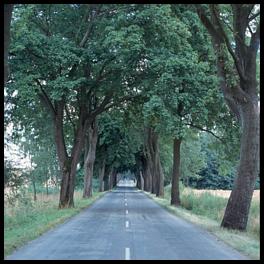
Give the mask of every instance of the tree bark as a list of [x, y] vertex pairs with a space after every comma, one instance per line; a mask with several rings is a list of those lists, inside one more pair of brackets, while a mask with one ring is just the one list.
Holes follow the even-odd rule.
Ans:
[[115, 170], [113, 167], [111, 167], [110, 172], [108, 178], [109, 176], [109, 189], [111, 190], [113, 187], [113, 181]]
[[32, 181], [33, 187], [34, 201], [37, 201], [36, 188], [35, 182], [35, 178], [33, 175]]
[[100, 170], [99, 179], [99, 192], [103, 192], [104, 190], [104, 181], [103, 181], [105, 173], [105, 157], [103, 160], [102, 166]]
[[48, 171], [47, 169], [46, 177], [45, 181], [46, 179], [46, 194], [48, 197]]
[[161, 165], [160, 157], [159, 153], [160, 153], [158, 149], [157, 156], [158, 168], [157, 172], [158, 172], [157, 178], [157, 182], [158, 186], [157, 187], [157, 191], [156, 196], [159, 197], [163, 197], [164, 195], [164, 176], [163, 169]]
[[259, 159], [259, 119], [258, 106], [251, 103], [247, 103], [243, 108], [242, 113], [242, 121], [243, 125], [242, 130], [241, 144], [240, 155], [240, 162], [238, 167], [237, 176], [235, 180], [234, 186], [229, 199], [227, 205], [223, 219], [221, 225], [223, 227], [241, 230], [245, 230], [247, 226], [248, 217], [255, 184], [256, 182], [259, 170], [259, 162], [257, 165], [256, 163]]
[[117, 172], [118, 171], [114, 170], [113, 177], [113, 187], [116, 187], [117, 183]]
[[4, 82], [5, 84], [8, 79], [9, 73], [8, 56], [10, 41], [10, 29], [12, 14], [13, 6], [15, 5], [11, 4], [4, 4]]
[[173, 169], [172, 178], [171, 197], [171, 205], [179, 206], [180, 204], [180, 194], [179, 189], [180, 171], [180, 153], [181, 139], [175, 138], [174, 138], [173, 157]]
[[104, 189], [105, 191], [109, 190], [109, 179], [110, 181], [109, 177], [109, 173], [104, 179], [103, 185], [104, 183]]
[[142, 171], [140, 169], [139, 174], [140, 188], [142, 190], [144, 190], [144, 180]]
[[146, 154], [143, 154], [141, 157], [143, 172], [142, 172], [144, 180], [144, 186], [143, 190], [149, 192], [151, 192], [152, 184], [152, 177], [150, 171], [149, 162], [147, 157]]
[[160, 156], [158, 138], [158, 134], [152, 129], [154, 128], [147, 128], [147, 143], [146, 150], [147, 156], [146, 154], [147, 165], [149, 168], [152, 180], [151, 192], [155, 194], [157, 195], [155, 196], [164, 196], [164, 176], [163, 171], [160, 160]]
[[89, 139], [89, 148], [87, 156], [85, 160], [84, 167], [84, 187], [83, 198], [88, 198], [92, 196], [92, 183], [93, 171], [96, 154], [96, 147], [98, 136], [98, 130], [96, 120], [92, 123], [92, 124], [89, 129], [89, 135], [88, 133]]

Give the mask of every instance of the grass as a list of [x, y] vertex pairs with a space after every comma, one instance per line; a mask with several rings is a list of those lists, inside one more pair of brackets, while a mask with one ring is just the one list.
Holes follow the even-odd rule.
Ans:
[[260, 259], [260, 240], [259, 242], [260, 234], [260, 208], [259, 195], [255, 195], [252, 201], [248, 223], [247, 231], [245, 232], [224, 229], [220, 227], [220, 225], [228, 199], [226, 194], [222, 195], [223, 191], [219, 190], [219, 192], [215, 191], [212, 193], [211, 191], [199, 190], [199, 191], [189, 188], [185, 188], [181, 187], [181, 200], [182, 206], [180, 207], [170, 206], [170, 194], [171, 186], [166, 186], [165, 191], [164, 198], [159, 198], [152, 194], [144, 192], [163, 207], [172, 213], [189, 221], [200, 226], [216, 236], [227, 244], [228, 244], [242, 253], [252, 259]]
[[28, 199], [28, 204], [16, 204], [16, 206], [5, 205], [4, 224], [4, 256], [10, 255], [14, 250], [22, 246], [27, 242], [36, 238], [48, 230], [63, 222], [67, 219], [75, 215], [85, 208], [91, 205], [96, 200], [102, 196], [106, 192], [94, 192], [93, 197], [88, 199], [82, 199], [82, 191], [75, 191], [74, 199], [75, 207], [73, 208], [58, 210], [59, 194], [39, 195], [36, 202], [32, 202], [32, 199]]

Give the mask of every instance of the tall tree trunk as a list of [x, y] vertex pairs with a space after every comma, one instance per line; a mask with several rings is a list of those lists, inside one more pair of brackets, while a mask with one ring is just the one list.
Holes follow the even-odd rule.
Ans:
[[174, 138], [173, 157], [173, 169], [172, 178], [171, 197], [171, 205], [179, 206], [180, 204], [180, 194], [179, 189], [180, 171], [180, 153], [181, 139]]
[[158, 134], [151, 128], [147, 128], [147, 132], [148, 137], [147, 142], [147, 159], [149, 163], [150, 170], [152, 178], [152, 185], [151, 192], [156, 194], [156, 196], [164, 196], [164, 176], [163, 171], [160, 160], [160, 156], [158, 138]]
[[113, 187], [116, 187], [117, 183], [117, 172], [118, 171], [114, 170], [113, 177]]
[[45, 181], [46, 179], [46, 194], [48, 197], [48, 171], [47, 169], [46, 177]]
[[241, 143], [240, 156], [240, 162], [238, 168], [237, 177], [236, 177], [234, 186], [229, 199], [221, 225], [223, 227], [242, 230], [246, 229], [248, 219], [249, 211], [254, 189], [258, 174], [259, 165], [258, 163], [256, 167], [256, 163], [259, 159], [259, 115], [257, 105], [252, 105], [251, 103], [247, 103], [243, 108], [242, 117], [242, 124], [243, 122], [242, 131]]
[[32, 178], [33, 190], [34, 197], [34, 201], [37, 201], [36, 188], [35, 179], [34, 175]]
[[[249, 15], [254, 8], [255, 5], [231, 4], [233, 15], [233, 36], [235, 41], [233, 49], [230, 40], [220, 20], [220, 11], [218, 5], [210, 5], [210, 20], [206, 13], [200, 5], [197, 5], [197, 12], [201, 21], [207, 29], [212, 38], [213, 45], [217, 58], [217, 64], [218, 74], [220, 78], [220, 88], [223, 93], [225, 101], [231, 111], [237, 118], [242, 128], [242, 133], [240, 149], [240, 159], [234, 186], [229, 199], [221, 225], [223, 227], [242, 230], [246, 229], [249, 211], [255, 184], [259, 170], [259, 115], [256, 70], [256, 58], [259, 47], [260, 39], [260, 24], [256, 23], [256, 28], [255, 32], [251, 32], [251, 37], [248, 44], [246, 43], [247, 37], [247, 29], [250, 25]], [[227, 50], [231, 56], [233, 61], [233, 68], [231, 71], [228, 62]], [[229, 79], [233, 75], [240, 80], [233, 84]]]
[[92, 124], [89, 129], [89, 148], [87, 156], [85, 160], [84, 167], [84, 173], [85, 171], [84, 180], [84, 189], [83, 196], [84, 198], [88, 198], [92, 196], [92, 182], [94, 163], [95, 161], [96, 147], [98, 136], [98, 130], [96, 120], [92, 123]]
[[159, 147], [157, 146], [158, 147], [157, 156], [158, 169], [157, 170], [158, 173], [157, 178], [157, 191], [156, 196], [161, 197], [165, 196], [164, 195], [164, 175], [163, 170], [160, 159], [159, 151]]
[[11, 20], [12, 16], [13, 4], [4, 4], [4, 82], [5, 84], [8, 79], [9, 73], [8, 59], [8, 55], [10, 42], [10, 28]]
[[113, 179], [115, 171], [116, 170], [112, 167], [111, 166], [110, 172], [108, 178], [109, 176], [109, 189], [111, 190], [113, 187]]
[[37, 200], [36, 191], [36, 186], [35, 181], [36, 181], [34, 172], [33, 171], [32, 161], [32, 157], [30, 156], [31, 173], [31, 177], [33, 188], [33, 193], [34, 197], [33, 195], [34, 198], [33, 198], [35, 202]]
[[151, 192], [152, 184], [152, 179], [149, 166], [148, 163], [147, 157], [144, 155], [143, 154], [141, 161], [142, 159], [142, 162], [143, 172], [142, 172], [144, 180], [144, 186], [143, 190], [149, 192]]
[[140, 185], [140, 189], [143, 190], [144, 188], [144, 180], [143, 175], [141, 170], [139, 171], [139, 175], [140, 179], [139, 177]]
[[105, 191], [109, 190], [109, 173], [104, 179], [103, 183], [104, 185], [104, 189]]
[[105, 173], [105, 157], [103, 160], [102, 166], [100, 170], [99, 179], [99, 192], [103, 192], [104, 190], [104, 181], [103, 181]]

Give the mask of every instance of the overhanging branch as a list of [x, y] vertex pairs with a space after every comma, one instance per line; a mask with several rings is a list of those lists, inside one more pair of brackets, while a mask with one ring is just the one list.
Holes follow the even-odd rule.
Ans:
[[222, 26], [221, 22], [219, 18], [215, 8], [215, 4], [211, 4], [210, 7], [211, 12], [214, 18], [218, 28], [221, 34], [222, 35], [225, 42], [227, 48], [233, 59], [238, 73], [241, 79], [244, 81], [246, 80], [245, 74], [243, 72], [239, 59], [234, 52], [231, 45], [228, 37]]
[[192, 123], [184, 123], [184, 125], [188, 125], [201, 131], [203, 131], [209, 133], [222, 142], [223, 142], [223, 139], [218, 136], [213, 132], [207, 129], [196, 125]]
[[36, 81], [40, 88], [40, 93], [38, 94], [42, 102], [43, 102], [50, 112], [53, 118], [55, 118], [56, 114], [56, 111], [49, 97], [43, 88], [39, 80], [37, 78]]

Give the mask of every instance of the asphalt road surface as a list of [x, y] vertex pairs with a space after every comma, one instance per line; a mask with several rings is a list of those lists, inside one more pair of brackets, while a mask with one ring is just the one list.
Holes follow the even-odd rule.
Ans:
[[9, 256], [5, 259], [52, 260], [95, 260], [99, 259], [108, 260], [135, 260], [205, 260], [209, 259], [218, 260], [222, 259], [226, 260], [231, 259], [247, 259], [245, 257], [218, 240], [212, 235], [198, 227], [191, 224], [169, 213], [154, 202], [143, 193], [133, 187], [118, 187], [114, 190], [107, 193], [100, 199], [96, 201], [93, 205], [59, 226], [47, 232], [40, 237], [32, 241]]

